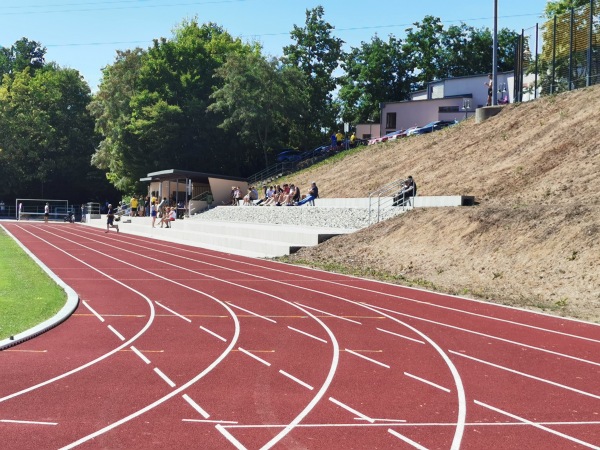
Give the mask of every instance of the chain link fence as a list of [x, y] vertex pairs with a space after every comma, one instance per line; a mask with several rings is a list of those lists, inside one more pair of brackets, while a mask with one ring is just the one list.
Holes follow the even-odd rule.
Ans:
[[590, 0], [589, 4], [557, 16], [541, 25], [537, 24], [533, 28], [523, 29], [515, 50], [515, 66], [514, 91], [515, 101], [528, 101], [543, 95], [551, 95], [600, 83], [600, 0]]

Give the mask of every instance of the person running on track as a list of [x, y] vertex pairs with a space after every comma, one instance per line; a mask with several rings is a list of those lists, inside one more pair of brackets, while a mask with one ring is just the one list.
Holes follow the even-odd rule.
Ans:
[[119, 232], [119, 226], [113, 224], [115, 213], [111, 203], [108, 206], [107, 221], [107, 228], [105, 232], [106, 233], [108, 233], [110, 228], [116, 228], [118, 234]]

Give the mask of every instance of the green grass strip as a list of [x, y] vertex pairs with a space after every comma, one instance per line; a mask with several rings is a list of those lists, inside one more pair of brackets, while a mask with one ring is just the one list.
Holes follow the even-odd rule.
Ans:
[[53, 316], [62, 308], [66, 301], [66, 294], [21, 248], [13, 239], [0, 228], [0, 340], [24, 331], [36, 325]]

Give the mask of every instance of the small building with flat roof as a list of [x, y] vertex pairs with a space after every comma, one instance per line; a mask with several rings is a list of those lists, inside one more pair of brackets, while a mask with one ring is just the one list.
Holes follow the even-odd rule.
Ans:
[[198, 172], [173, 169], [147, 173], [147, 177], [141, 178], [140, 181], [148, 183], [148, 196], [155, 196], [162, 199], [166, 197], [171, 204], [185, 204], [186, 215], [192, 215], [205, 210], [214, 205], [230, 204], [231, 191], [233, 186], [239, 187], [244, 194], [248, 191], [248, 184], [245, 178]]

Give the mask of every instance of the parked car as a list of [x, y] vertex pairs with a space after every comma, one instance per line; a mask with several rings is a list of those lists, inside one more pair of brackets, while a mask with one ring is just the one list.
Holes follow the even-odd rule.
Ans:
[[287, 149], [277, 154], [276, 159], [277, 162], [296, 162], [301, 160], [302, 158], [302, 153], [296, 150], [291, 149]]
[[417, 135], [429, 133], [440, 130], [449, 126], [452, 126], [458, 122], [454, 120], [452, 121], [434, 121], [427, 124], [421, 127], [413, 129], [407, 134], [408, 136], [413, 135]]

